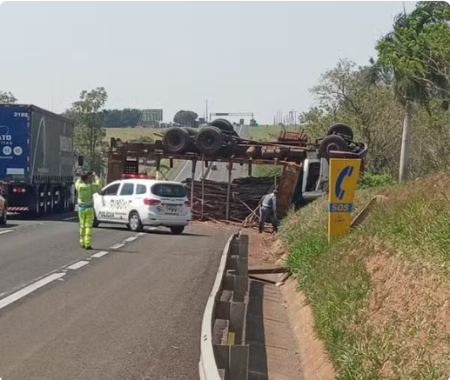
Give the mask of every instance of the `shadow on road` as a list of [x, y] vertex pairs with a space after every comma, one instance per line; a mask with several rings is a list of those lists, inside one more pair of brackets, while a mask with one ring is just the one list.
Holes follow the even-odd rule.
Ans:
[[147, 230], [147, 229], [143, 231], [150, 234], [162, 235], [166, 235], [184, 237], [194, 236], [195, 237], [208, 237], [211, 235], [206, 235], [194, 233], [183, 233], [179, 235], [172, 234], [172, 233], [169, 229], [168, 231], [162, 230]]
[[2, 225], [0, 227], [0, 233], [3, 229], [7, 229], [19, 226], [16, 224], [10, 223], [6, 223], [8, 224]]

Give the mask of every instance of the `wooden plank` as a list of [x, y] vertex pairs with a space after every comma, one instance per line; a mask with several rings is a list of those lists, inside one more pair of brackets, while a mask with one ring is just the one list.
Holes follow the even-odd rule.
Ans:
[[248, 269], [248, 274], [268, 274], [285, 273], [286, 269], [283, 267], [276, 265], [255, 265], [253, 266], [249, 266]]

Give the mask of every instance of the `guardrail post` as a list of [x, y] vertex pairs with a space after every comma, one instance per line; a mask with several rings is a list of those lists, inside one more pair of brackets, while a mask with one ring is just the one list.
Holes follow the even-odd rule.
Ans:
[[[234, 235], [227, 244], [227, 251], [223, 255], [214, 287], [210, 297], [214, 304], [213, 313], [207, 313], [211, 308], [207, 306], [202, 324], [202, 333], [201, 356], [199, 364], [200, 380], [248, 380], [249, 356], [249, 346], [245, 344], [246, 317], [248, 292], [248, 235]], [[220, 341], [212, 342], [212, 330], [216, 320], [221, 320], [220, 326], [227, 320], [226, 329], [222, 332]], [[230, 292], [231, 300], [221, 300], [222, 291]], [[208, 322], [205, 317], [210, 318]]]

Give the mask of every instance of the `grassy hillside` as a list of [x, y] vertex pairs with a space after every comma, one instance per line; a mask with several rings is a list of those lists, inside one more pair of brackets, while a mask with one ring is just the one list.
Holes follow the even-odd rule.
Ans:
[[[249, 127], [249, 134], [251, 139], [258, 141], [266, 141], [271, 140], [275, 141], [278, 134], [282, 129], [281, 126], [259, 126], [257, 127]], [[299, 126], [284, 126], [287, 131], [298, 130]]]
[[[145, 128], [140, 129], [136, 128], [106, 128], [106, 136], [105, 138], [109, 145], [110, 137], [118, 138], [123, 141], [138, 140], [143, 138], [146, 139], [162, 139], [154, 134], [159, 133], [157, 134], [164, 133], [165, 129], [158, 128], [158, 129]], [[161, 173], [163, 176], [163, 178], [171, 179], [175, 177], [178, 173], [181, 168], [181, 162], [175, 160], [172, 170], [169, 166], [169, 160], [161, 160]], [[155, 175], [156, 171], [156, 167], [149, 167], [145, 168], [141, 168], [141, 171], [146, 171], [150, 175]]]
[[[250, 139], [258, 141], [276, 141], [278, 133], [282, 130], [281, 126], [259, 126], [257, 127], [249, 127], [249, 135]], [[253, 165], [252, 176], [257, 177], [264, 177], [281, 174], [281, 167], [276, 168], [275, 166], [269, 165]], [[288, 130], [298, 130], [299, 127], [290, 126], [286, 126], [285, 129]]]
[[165, 129], [140, 128], [106, 128], [106, 139], [109, 144], [110, 137], [119, 138], [123, 141], [126, 141], [138, 139], [142, 137], [156, 139], [160, 139], [160, 137], [155, 136], [155, 133], [164, 133]]
[[388, 198], [375, 208], [365, 222], [348, 236], [330, 245], [327, 244], [327, 224], [326, 199], [319, 200], [296, 213], [291, 214], [283, 224], [281, 234], [283, 241], [290, 251], [287, 264], [291, 271], [297, 274], [299, 286], [311, 303], [315, 319], [318, 336], [322, 339], [341, 380], [394, 380], [445, 379], [449, 378], [450, 358], [450, 306], [448, 301], [450, 293], [450, 175], [437, 175], [403, 185], [357, 191], [355, 214], [375, 195], [384, 195]]

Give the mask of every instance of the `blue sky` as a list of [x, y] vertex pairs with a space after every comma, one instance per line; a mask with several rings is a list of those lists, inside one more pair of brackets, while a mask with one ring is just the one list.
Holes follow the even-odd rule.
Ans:
[[[163, 108], [165, 121], [169, 121], [179, 109], [192, 109], [202, 116], [207, 98], [211, 112], [254, 112], [258, 123], [271, 123], [277, 111], [306, 111], [315, 101], [308, 89], [316, 84], [323, 72], [334, 67], [340, 58], [347, 58], [359, 64], [366, 64], [375, 53], [374, 46], [377, 40], [391, 29], [393, 17], [403, 10], [403, 2], [128, 2], [5, 2], [0, 7], [0, 24], [2, 28], [0, 63], [0, 90], [13, 92], [21, 102], [34, 104], [58, 112], [64, 111], [77, 99], [81, 90], [104, 86], [109, 96], [107, 108]], [[408, 12], [414, 8], [415, 2], [404, 2]]]

